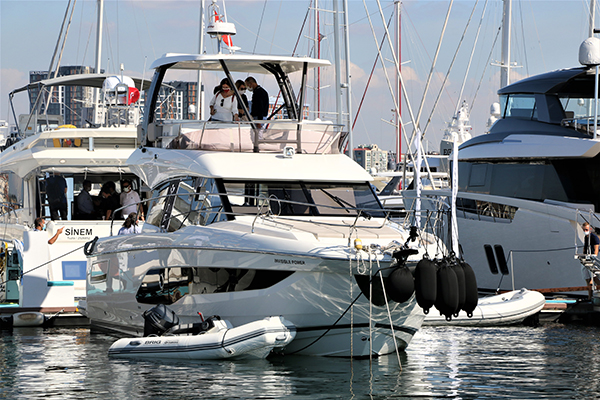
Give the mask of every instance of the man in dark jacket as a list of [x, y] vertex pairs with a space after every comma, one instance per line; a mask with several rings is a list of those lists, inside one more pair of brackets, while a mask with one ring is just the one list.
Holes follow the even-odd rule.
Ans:
[[251, 107], [250, 114], [254, 120], [261, 120], [265, 119], [268, 115], [269, 111], [269, 98], [268, 94], [265, 89], [258, 85], [254, 77], [248, 77], [245, 81], [247, 89], [252, 92]]

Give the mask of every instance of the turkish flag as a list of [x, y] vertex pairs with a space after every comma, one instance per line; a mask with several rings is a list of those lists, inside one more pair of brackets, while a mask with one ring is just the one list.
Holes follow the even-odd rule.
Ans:
[[138, 89], [134, 87], [129, 87], [128, 90], [128, 105], [132, 104], [138, 101], [140, 97], [140, 93]]

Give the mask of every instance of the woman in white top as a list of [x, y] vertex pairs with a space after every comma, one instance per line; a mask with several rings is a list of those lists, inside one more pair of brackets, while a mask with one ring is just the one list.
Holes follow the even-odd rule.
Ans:
[[211, 121], [219, 121], [230, 122], [234, 120], [239, 122], [237, 100], [231, 87], [229, 80], [226, 78], [221, 81], [219, 86], [219, 90], [210, 102]]

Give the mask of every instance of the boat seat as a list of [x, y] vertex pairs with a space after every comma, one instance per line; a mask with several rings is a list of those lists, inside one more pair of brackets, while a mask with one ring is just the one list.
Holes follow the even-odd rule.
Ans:
[[212, 318], [208, 318], [208, 319], [202, 322], [197, 323], [185, 324], [181, 324], [174, 326], [165, 332], [162, 336], [169, 335], [197, 335], [207, 331], [214, 328], [214, 323]]

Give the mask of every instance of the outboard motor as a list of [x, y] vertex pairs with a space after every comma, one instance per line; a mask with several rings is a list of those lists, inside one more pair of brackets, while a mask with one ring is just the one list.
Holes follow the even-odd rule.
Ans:
[[170, 309], [163, 304], [159, 304], [143, 313], [144, 322], [144, 337], [152, 335], [160, 336], [171, 328], [179, 324], [179, 319], [175, 313], [175, 312]]

